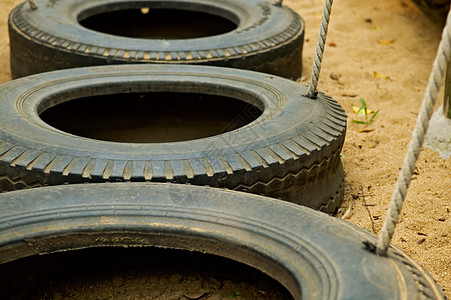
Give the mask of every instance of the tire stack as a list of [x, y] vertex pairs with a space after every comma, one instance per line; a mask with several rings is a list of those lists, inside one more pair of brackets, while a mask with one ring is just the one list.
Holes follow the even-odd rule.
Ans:
[[[306, 87], [273, 75], [296, 79], [302, 75], [302, 50], [304, 35], [304, 23], [301, 17], [287, 7], [265, 0], [218, 1], [214, 0], [165, 1], [83, 0], [35, 1], [35, 6], [25, 3], [12, 10], [9, 19], [12, 76], [16, 78], [26, 76], [4, 86], [8, 98], [0, 110], [3, 133], [0, 138], [0, 190], [6, 191], [36, 186], [88, 182], [123, 181], [147, 181], [185, 183], [244, 191], [290, 201], [333, 214], [343, 199], [344, 174], [340, 159], [340, 152], [345, 138], [346, 114], [337, 102], [322, 93], [315, 101], [306, 97]], [[208, 25], [199, 26], [196, 18], [205, 18]], [[198, 126], [191, 131], [203, 131], [192, 135], [185, 127]], [[164, 132], [147, 134], [152, 126]], [[166, 129], [172, 126], [182, 133], [176, 134]], [[236, 68], [250, 69], [261, 73], [240, 71]], [[108, 67], [87, 67], [94, 65], [116, 65]], [[124, 18], [118, 27], [116, 20], [120, 17]], [[58, 73], [39, 73], [63, 69]], [[210, 68], [199, 64], [228, 68]]]
[[[7, 268], [27, 256], [96, 247], [156, 247], [203, 252], [229, 258], [260, 270], [279, 281], [295, 299], [387, 299], [443, 296], [430, 275], [398, 249], [391, 248], [386, 258], [376, 256], [362, 246], [376, 241], [374, 235], [304, 206], [332, 214], [343, 200], [344, 174], [339, 156], [345, 137], [346, 116], [340, 104], [320, 92], [316, 100], [306, 97], [307, 88], [289, 80], [300, 78], [304, 25], [302, 19], [278, 1], [243, 0], [223, 1], [201, 0], [168, 1], [76, 0], [58, 1], [36, 0], [15, 7], [9, 18], [12, 76], [17, 79], [0, 86], [0, 191], [0, 262]], [[148, 13], [161, 22], [175, 14], [184, 21], [174, 28], [150, 33], [150, 39], [131, 37], [117, 31], [133, 20], [136, 29], [141, 29]], [[183, 36], [191, 30], [179, 30], [197, 18], [212, 18], [211, 24], [196, 27], [196, 33], [223, 24], [219, 30], [201, 37]], [[129, 16], [117, 29], [111, 18]], [[9, 279], [4, 278], [0, 293], [16, 293], [5, 290]], [[175, 34], [176, 38], [154, 38], [163, 34]], [[179, 124], [175, 133], [167, 125]], [[159, 128], [148, 133], [151, 126]]]

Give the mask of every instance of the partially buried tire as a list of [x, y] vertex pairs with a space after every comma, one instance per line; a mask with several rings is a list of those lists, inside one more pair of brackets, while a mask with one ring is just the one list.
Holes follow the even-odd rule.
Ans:
[[13, 9], [9, 18], [10, 45], [11, 49], [11, 69], [13, 78], [53, 70], [96, 65], [134, 63], [193, 64], [204, 64], [254, 70], [294, 79], [299, 78], [302, 74], [302, 51], [304, 35], [304, 24], [302, 18], [287, 7], [275, 5], [275, 0], [241, 0], [227, 1], [205, 0], [180, 0], [160, 1], [142, 0], [136, 1], [114, 0], [74, 0], [58, 1], [36, 0], [36, 10], [26, 2]]
[[[254, 195], [196, 186], [167, 184], [129, 183], [124, 184], [100, 184], [47, 187], [41, 189], [17, 191], [0, 195], [0, 268], [1, 277], [0, 292], [6, 293], [15, 287], [22, 292], [24, 288], [12, 273], [3, 271], [12, 263], [26, 257], [36, 255], [35, 260], [40, 260], [56, 252], [75, 252], [79, 249], [98, 247], [158, 247], [166, 249], [179, 249], [211, 254], [232, 259], [262, 271], [278, 281], [289, 291], [294, 299], [445, 299], [441, 289], [422, 267], [397, 248], [391, 246], [385, 258], [369, 252], [363, 243], [373, 243], [378, 239], [374, 234], [341, 220], [305, 207]], [[32, 283], [39, 284], [39, 277], [48, 270], [36, 270]], [[119, 261], [111, 262], [122, 266], [128, 259], [126, 254]], [[24, 280], [21, 268], [19, 279]]]
[[5, 191], [29, 187], [67, 183], [114, 181], [153, 181], [187, 183], [247, 191], [295, 202], [331, 213], [342, 202], [344, 174], [340, 159], [340, 152], [345, 138], [346, 116], [340, 104], [322, 93], [315, 100], [305, 97], [307, 88], [290, 80], [254, 72], [224, 68], [196, 66], [130, 65], [83, 68], [59, 71], [27, 77], [6, 83], [0, 87], [1, 100], [0, 107], [0, 189]]

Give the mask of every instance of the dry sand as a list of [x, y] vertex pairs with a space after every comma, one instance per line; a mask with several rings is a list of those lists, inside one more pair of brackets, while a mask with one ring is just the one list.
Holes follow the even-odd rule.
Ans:
[[[427, 18], [410, 0], [338, 0], [334, 3], [322, 70], [318, 89], [334, 97], [345, 109], [348, 115], [348, 131], [342, 154], [347, 183], [344, 210], [352, 202], [353, 211], [349, 221], [376, 233], [381, 230], [416, 119], [439, 42], [442, 28]], [[425, 267], [445, 290], [447, 297], [451, 296], [451, 159], [444, 160], [433, 150], [423, 149], [417, 164], [417, 173], [412, 180], [393, 242]], [[308, 82], [322, 10], [322, 0], [307, 0], [303, 1], [287, 0], [283, 2], [292, 8], [306, 20], [306, 42], [304, 48], [304, 82]], [[373, 124], [367, 127], [375, 131], [364, 133], [358, 132], [365, 126], [352, 123], [350, 119], [355, 117], [352, 106], [360, 106], [359, 98], [364, 98], [369, 109], [381, 109]], [[390, 78], [388, 79], [374, 77], [374, 71]], [[438, 103], [443, 103], [443, 88]], [[387, 45], [379, 44], [388, 41], [394, 42]]]
[[[346, 190], [344, 211], [352, 201], [352, 213], [349, 221], [379, 234], [388, 207], [422, 99], [441, 34], [441, 28], [429, 20], [410, 0], [336, 0], [334, 4], [322, 71], [318, 88], [338, 100], [345, 109], [349, 117], [347, 136], [343, 151], [343, 161], [346, 174]], [[443, 160], [434, 150], [424, 149], [419, 158], [416, 174], [411, 184], [393, 242], [404, 250], [425, 267], [445, 290], [446, 296], [451, 297], [451, 159]], [[308, 82], [322, 10], [323, 0], [285, 0], [284, 3], [301, 15], [306, 21], [306, 40], [304, 48], [304, 71], [303, 82]], [[11, 80], [9, 69], [9, 45], [7, 29], [7, 16], [10, 10], [23, 0], [0, 0], [0, 83]], [[360, 106], [359, 98], [364, 98], [369, 109], [380, 109], [380, 113], [369, 127], [375, 131], [363, 133], [358, 132], [365, 126], [352, 123], [353, 114], [352, 105]], [[386, 79], [375, 77], [374, 72], [390, 77]], [[438, 103], [442, 104], [443, 90]]]

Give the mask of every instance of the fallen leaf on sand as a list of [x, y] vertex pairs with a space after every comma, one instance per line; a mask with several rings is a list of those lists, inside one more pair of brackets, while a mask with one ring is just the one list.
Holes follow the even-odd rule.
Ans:
[[386, 75], [381, 74], [375, 71], [373, 72], [374, 76], [374, 77], [379, 78], [385, 79], [389, 79], [390, 77]]
[[344, 93], [342, 94], [341, 95], [341, 96], [346, 97], [351, 97], [352, 98], [357, 97], [357, 94], [353, 93]]
[[359, 133], [371, 132], [375, 130], [374, 129], [368, 128], [364, 129], [359, 130]]
[[396, 41], [393, 39], [389, 40], [379, 40], [378, 43], [382, 45], [389, 45], [394, 43]]
[[[365, 114], [364, 110], [362, 109], [361, 111], [360, 108], [361, 107], [353, 106], [352, 107], [352, 108], [355, 114], [356, 113], [357, 115], [357, 112], [359, 116], [364, 116]], [[374, 111], [369, 109], [367, 109], [367, 114], [371, 114], [375, 112]], [[359, 109], [360, 111], [359, 113]]]
[[415, 242], [419, 245], [423, 243], [423, 241], [424, 243], [426, 239], [424, 238], [422, 238], [418, 240]]
[[194, 300], [201, 299], [201, 298], [210, 296], [210, 294], [208, 293], [193, 293], [191, 294], [184, 294], [184, 297], [188, 298], [186, 299]]

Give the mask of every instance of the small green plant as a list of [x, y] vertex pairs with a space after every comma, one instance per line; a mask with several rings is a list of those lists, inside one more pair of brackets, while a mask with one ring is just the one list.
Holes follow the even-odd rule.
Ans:
[[352, 122], [359, 124], [361, 124], [368, 125], [372, 123], [375, 117], [376, 117], [380, 110], [375, 111], [370, 110], [367, 108], [365, 100], [361, 98], [359, 99], [362, 105], [359, 107], [355, 107], [354, 105], [353, 109], [356, 114], [356, 116], [362, 116], [362, 114], [365, 118], [365, 121], [357, 120], [352, 118]]
[[232, 299], [237, 298], [235, 297], [240, 296], [240, 292], [236, 291], [238, 292], [234, 292], [230, 297]]

